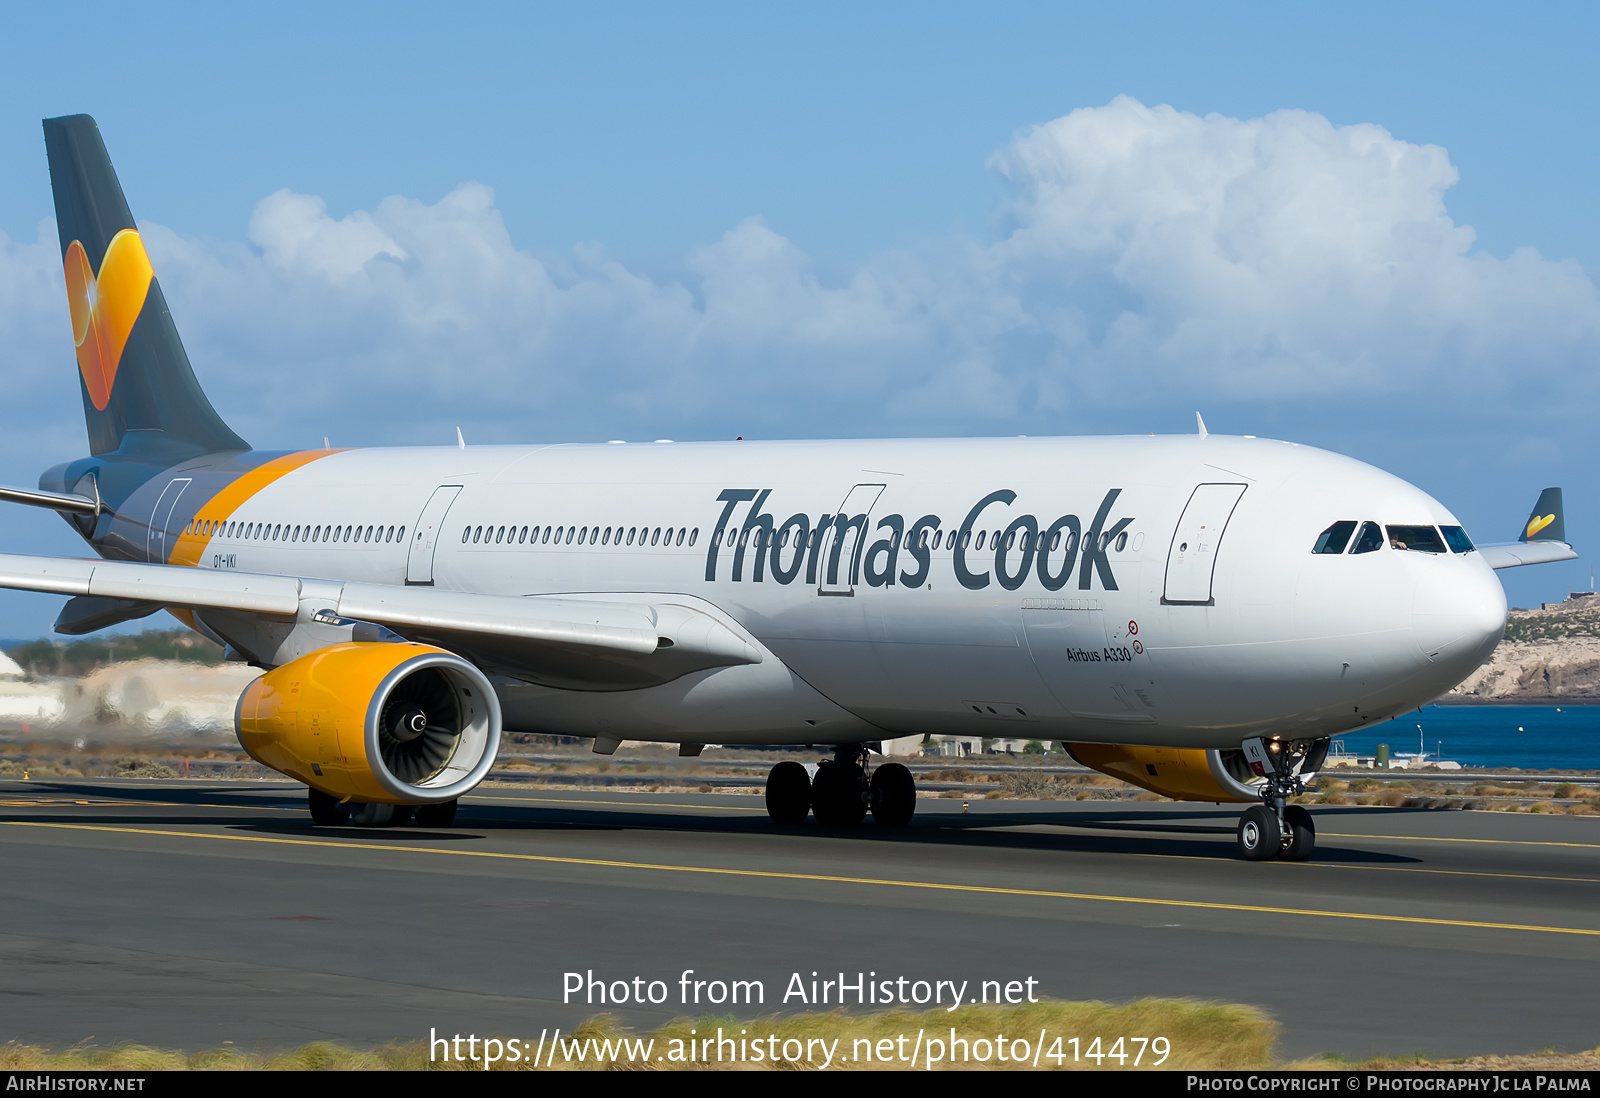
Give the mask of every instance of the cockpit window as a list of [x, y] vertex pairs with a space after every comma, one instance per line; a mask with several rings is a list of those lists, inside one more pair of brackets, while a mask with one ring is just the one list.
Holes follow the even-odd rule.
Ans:
[[1391, 547], [1397, 549], [1443, 554], [1446, 550], [1444, 543], [1436, 529], [1431, 526], [1411, 526], [1389, 525], [1387, 529]]
[[1472, 552], [1475, 547], [1461, 526], [1441, 526], [1441, 531], [1452, 552], [1459, 554]]
[[1384, 540], [1381, 528], [1374, 522], [1369, 522], [1364, 523], [1351, 551], [1352, 554], [1361, 554], [1376, 551], [1382, 548]]
[[1344, 552], [1357, 526], [1357, 521], [1343, 520], [1334, 523], [1321, 533], [1313, 548], [1313, 554], [1340, 554]]

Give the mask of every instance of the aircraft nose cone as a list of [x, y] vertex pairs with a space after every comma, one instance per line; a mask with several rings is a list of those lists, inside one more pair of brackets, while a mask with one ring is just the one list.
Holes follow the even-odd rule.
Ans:
[[1424, 656], [1436, 666], [1455, 675], [1453, 682], [1458, 682], [1488, 658], [1500, 640], [1506, 621], [1507, 607], [1503, 588], [1494, 572], [1474, 557], [1422, 562], [1446, 567], [1421, 569], [1414, 592], [1413, 627], [1415, 639]]

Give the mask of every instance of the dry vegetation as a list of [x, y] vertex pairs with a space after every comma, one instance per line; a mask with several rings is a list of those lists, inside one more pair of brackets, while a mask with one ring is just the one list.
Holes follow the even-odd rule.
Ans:
[[1600, 636], [1600, 596], [1570, 598], [1549, 608], [1527, 609], [1514, 608], [1509, 612], [1504, 639], [1514, 643], [1528, 643]]
[[[651, 1032], [637, 1033], [606, 1014], [591, 1017], [564, 1038], [581, 1042], [642, 1038], [656, 1042], [648, 1059], [597, 1062], [591, 1050], [585, 1062], [565, 1062], [558, 1054], [553, 1070], [806, 1070], [805, 1063], [688, 1063], [663, 1060], [672, 1041], [717, 1034], [777, 1035], [779, 1040], [838, 1040], [832, 1070], [903, 1070], [911, 1065], [897, 1061], [854, 1062], [855, 1042], [906, 1036], [908, 1043], [919, 1030], [947, 1038], [952, 1027], [967, 1040], [999, 1034], [1034, 1041], [1041, 1030], [1047, 1032], [1046, 1053], [1060, 1036], [1065, 1069], [1119, 1069], [1115, 1060], [1072, 1062], [1070, 1037], [1079, 1037], [1079, 1049], [1088, 1049], [1098, 1036], [1101, 1048], [1111, 1048], [1119, 1037], [1166, 1036], [1172, 1050], [1159, 1070], [1297, 1070], [1592, 1071], [1600, 1069], [1600, 1049], [1566, 1054], [1550, 1050], [1522, 1055], [1430, 1060], [1424, 1057], [1382, 1057], [1357, 1062], [1332, 1054], [1285, 1062], [1274, 1056], [1279, 1026], [1258, 1008], [1224, 1003], [1150, 999], [1121, 1004], [1046, 1002], [1013, 1007], [971, 1006], [952, 1015], [938, 1009], [922, 1013], [902, 1010], [851, 1015], [841, 1011], [743, 1019], [731, 1016], [678, 1019]], [[420, 1041], [361, 1049], [326, 1043], [313, 1043], [288, 1052], [264, 1053], [231, 1046], [194, 1053], [130, 1045], [102, 1048], [86, 1045], [58, 1051], [16, 1043], [0, 1046], [0, 1071], [241, 1071], [274, 1070], [331, 1071], [482, 1070], [482, 1064], [430, 1060], [430, 1044]], [[1032, 1065], [992, 1059], [987, 1063], [945, 1063], [934, 1066], [963, 1069], [1018, 1070]], [[517, 1063], [496, 1063], [492, 1070], [530, 1070], [527, 1059]], [[1146, 1050], [1140, 1069], [1152, 1069], [1154, 1057]], [[1041, 1055], [1039, 1068], [1058, 1066]], [[1124, 1069], [1136, 1070], [1130, 1050]]]
[[1568, 814], [1573, 815], [1600, 815], [1600, 788], [1560, 780], [1508, 783], [1466, 780], [1443, 781], [1360, 778], [1345, 780], [1324, 777], [1319, 780], [1317, 792], [1295, 800], [1305, 804], [1352, 805]]
[[1095, 773], [1050, 773], [1037, 771], [981, 772], [981, 764], [978, 771], [965, 768], [952, 768], [919, 774], [919, 782], [956, 782], [968, 787], [963, 789], [949, 789], [924, 795], [953, 799], [969, 799], [975, 797], [992, 800], [1003, 799], [1056, 800], [1158, 800], [1157, 796], [1112, 777]]
[[1331, 1055], [1290, 1062], [1280, 1066], [1287, 1070], [1330, 1071], [1349, 1070], [1386, 1071], [1413, 1071], [1417, 1070], [1498, 1072], [1519, 1071], [1562, 1072], [1600, 1070], [1600, 1048], [1574, 1053], [1562, 1053], [1549, 1049], [1535, 1053], [1508, 1056], [1488, 1055], [1445, 1060], [1432, 1060], [1420, 1055], [1412, 1057], [1382, 1057], [1361, 1061], [1354, 1061]]
[[[185, 776], [215, 780], [267, 776], [280, 777], [255, 763], [241, 752], [196, 746], [179, 754], [169, 749], [153, 749], [123, 745], [100, 745], [81, 749], [33, 743], [5, 747], [0, 762], [0, 778], [20, 779], [79, 778], [180, 778]], [[185, 774], [185, 760], [191, 765]]]
[[[1166, 1036], [1172, 1051], [1161, 1067], [1167, 1070], [1237, 1070], [1272, 1066], [1278, 1025], [1258, 1009], [1241, 1005], [1174, 1000], [1141, 1000], [1123, 1005], [1047, 1002], [1010, 1007], [970, 1006], [952, 1014], [939, 1009], [926, 1012], [895, 1011], [850, 1015], [841, 1011], [743, 1019], [732, 1016], [676, 1020], [652, 1032], [638, 1035], [607, 1015], [592, 1016], [567, 1037], [600, 1041], [639, 1037], [655, 1040], [653, 1057], [664, 1057], [671, 1041], [717, 1032], [776, 1034], [779, 1040], [838, 1039], [833, 1068], [903, 1070], [910, 1065], [895, 1061], [851, 1062], [853, 1042], [907, 1036], [909, 1042], [920, 1030], [948, 1038], [951, 1027], [968, 1040], [1001, 1034], [1034, 1043], [1040, 1030], [1062, 1039], [1066, 1068], [1096, 1068], [1094, 1061], [1072, 1062], [1069, 1038], [1078, 1037], [1084, 1049], [1098, 1036], [1107, 1048], [1120, 1037]], [[15, 1043], [0, 1047], [0, 1071], [70, 1070], [131, 1071], [188, 1070], [481, 1070], [481, 1065], [430, 1062], [427, 1041], [360, 1050], [320, 1042], [278, 1055], [223, 1048], [193, 1054], [135, 1046], [101, 1049], [80, 1047], [57, 1052]], [[556, 1056], [556, 1070], [772, 1069], [771, 1062], [736, 1064], [670, 1063], [662, 1059], [596, 1064], [592, 1056], [586, 1062], [566, 1064]], [[943, 1064], [966, 1069], [1016, 1069], [1030, 1065], [992, 1059], [987, 1063]], [[494, 1065], [499, 1070], [529, 1069], [525, 1062]], [[1154, 1056], [1145, 1050], [1141, 1068], [1151, 1068]], [[807, 1067], [779, 1061], [777, 1069]], [[1133, 1070], [1131, 1049], [1126, 1068]]]

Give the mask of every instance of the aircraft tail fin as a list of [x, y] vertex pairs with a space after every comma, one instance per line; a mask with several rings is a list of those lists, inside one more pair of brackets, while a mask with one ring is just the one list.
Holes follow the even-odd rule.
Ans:
[[43, 120], [90, 450], [95, 455], [136, 449], [154, 459], [180, 459], [194, 453], [249, 449], [249, 445], [226, 425], [202, 392], [181, 342], [94, 119], [86, 114]]
[[1519, 542], [1552, 541], [1565, 543], [1564, 515], [1561, 487], [1547, 487], [1541, 494], [1519, 537]]

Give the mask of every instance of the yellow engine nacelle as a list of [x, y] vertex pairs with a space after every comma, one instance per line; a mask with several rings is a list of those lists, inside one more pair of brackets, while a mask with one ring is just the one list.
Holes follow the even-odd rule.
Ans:
[[[1098, 744], [1062, 743], [1070, 756], [1083, 765], [1172, 799], [1220, 802], [1259, 802], [1261, 798], [1241, 751], [1224, 753], [1214, 749], [1184, 749]], [[1227, 754], [1238, 755], [1236, 760], [1225, 758]]]
[[454, 800], [480, 783], [494, 762], [500, 738], [501, 714], [498, 699], [484, 674], [465, 660], [439, 648], [413, 643], [351, 643], [322, 648], [260, 676], [245, 689], [236, 708], [236, 730], [240, 743], [254, 760], [343, 801], [401, 804], [439, 803]]

